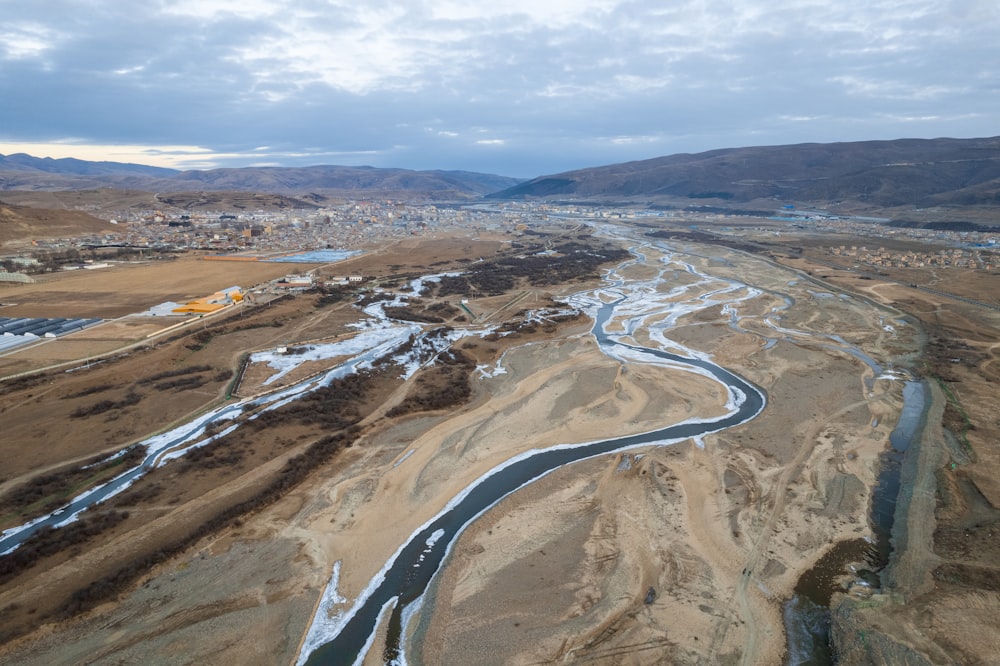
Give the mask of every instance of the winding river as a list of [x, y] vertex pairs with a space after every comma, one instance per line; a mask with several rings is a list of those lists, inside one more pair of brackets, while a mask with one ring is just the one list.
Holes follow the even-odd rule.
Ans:
[[441, 512], [414, 532], [336, 624], [334, 635], [321, 637], [325, 642], [316, 647], [308, 640], [298, 663], [335, 665], [356, 663], [370, 650], [378, 627], [385, 612], [390, 612], [386, 645], [381, 650], [386, 664], [399, 659], [406, 618], [417, 608], [426, 588], [441, 566], [456, 539], [468, 525], [507, 495], [565, 465], [601, 455], [650, 444], [675, 442], [698, 437], [743, 423], [760, 413], [766, 401], [763, 391], [727, 370], [704, 359], [692, 358], [626, 343], [606, 332], [605, 327], [618, 304], [625, 300], [623, 296], [599, 307], [592, 331], [603, 351], [610, 354], [625, 350], [633, 358], [637, 354], [687, 367], [692, 371], [711, 376], [729, 388], [731, 410], [721, 417], [699, 421], [688, 421], [645, 433], [575, 445], [566, 445], [528, 452], [493, 469], [468, 487]]

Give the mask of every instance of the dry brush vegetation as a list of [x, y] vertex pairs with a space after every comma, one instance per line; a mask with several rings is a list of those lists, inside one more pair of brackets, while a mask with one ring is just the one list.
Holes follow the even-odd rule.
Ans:
[[[203, 538], [237, 526], [249, 515], [271, 505], [338, 459], [338, 453], [354, 445], [363, 433], [360, 423], [401, 386], [401, 369], [388, 357], [375, 362], [371, 370], [344, 377], [278, 409], [242, 415], [246, 425], [144, 475], [124, 493], [81, 514], [79, 521], [58, 529], [44, 529], [18, 549], [0, 558], [0, 582], [5, 590], [21, 590], [1, 611], [0, 636], [4, 641], [31, 631], [43, 621], [64, 620], [118, 596], [158, 565], [187, 550]], [[80, 432], [107, 432], [117, 426], [121, 437], [140, 437], [142, 427], [161, 429], [183, 414], [173, 404], [203, 405], [217, 399], [245, 363], [247, 345], [289, 340], [312, 331], [308, 319], [334, 308], [356, 308], [395, 296], [379, 292], [364, 294], [352, 289], [325, 288], [310, 294], [280, 299], [240, 317], [214, 321], [195, 331], [181, 331], [147, 349], [112, 359], [82, 374], [53, 395]], [[460, 284], [443, 281], [421, 295], [409, 294], [408, 304], [387, 310], [388, 316], [437, 327], [426, 332], [427, 339], [414, 338], [396, 353], [416, 350], [423, 366], [409, 383], [406, 394], [382, 419], [458, 408], [472, 397], [471, 376], [480, 357], [498, 354], [503, 344], [441, 350], [428, 342], [449, 334], [448, 324], [466, 320], [461, 311], [449, 302]], [[557, 245], [555, 254], [524, 254], [526, 245], [470, 269], [465, 288], [500, 293], [528, 285], [544, 285], [593, 278], [600, 266], [623, 258], [627, 254], [613, 246], [574, 240]], [[138, 463], [144, 452], [133, 446], [126, 455], [90, 469], [79, 463], [47, 475], [25, 475], [28, 480], [7, 491], [0, 500], [12, 525], [50, 510], [68, 497]], [[119, 550], [71, 576], [55, 580], [40, 597], [25, 596], [39, 576], [104, 544], [134, 533], [136, 546]], [[7, 383], [10, 405], [53, 381], [66, 381], [61, 375], [48, 374]], [[517, 334], [537, 333], [537, 324], [524, 324], [522, 311], [505, 330]], [[169, 529], [152, 532], [148, 526], [165, 516], [176, 516]], [[276, 459], [284, 460], [272, 473], [255, 472]], [[545, 245], [539, 243], [526, 248], [538, 253]], [[558, 319], [544, 325], [551, 331]], [[217, 426], [203, 436], [216, 435]], [[212, 500], [203, 499], [210, 488]]]

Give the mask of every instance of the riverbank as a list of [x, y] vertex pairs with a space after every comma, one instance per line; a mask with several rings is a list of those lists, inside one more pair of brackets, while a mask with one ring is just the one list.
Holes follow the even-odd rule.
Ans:
[[[920, 664], [955, 663], [962, 654], [962, 663], [989, 663], [1000, 648], [994, 633], [1000, 614], [1000, 596], [991, 581], [981, 579], [973, 591], [958, 578], [942, 582], [942, 573], [948, 560], [935, 551], [935, 542], [942, 543], [952, 530], [956, 517], [964, 523], [972, 512], [978, 522], [990, 514], [985, 506], [971, 507], [966, 500], [950, 501], [949, 486], [959, 485], [960, 466], [970, 465], [969, 453], [941, 426], [948, 399], [938, 383], [927, 383], [931, 400], [920, 437], [903, 462], [901, 488], [893, 533], [893, 552], [889, 565], [882, 574], [882, 588], [877, 594], [842, 595], [833, 602], [832, 643], [839, 664], [897, 663]], [[974, 539], [976, 532], [990, 525], [961, 527], [962, 559], [969, 564], [979, 561], [992, 569], [993, 565], [979, 548], [981, 539]]]
[[[1000, 318], [995, 308], [997, 275], [976, 271], [943, 274], [922, 269], [881, 267], [877, 277], [845, 267], [833, 269], [827, 261], [835, 240], [804, 234], [785, 238], [787, 252], [775, 252], [779, 261], [821, 276], [827, 283], [864, 294], [875, 302], [906, 311], [921, 327], [920, 355], [914, 359], [918, 373], [927, 380], [934, 395], [916, 476], [911, 477], [914, 488], [906, 518], [897, 537], [897, 555], [884, 577], [885, 594], [866, 601], [845, 600], [834, 618], [841, 663], [899, 662], [905, 658], [911, 663], [992, 663], [1000, 650], [1000, 567], [1000, 542], [994, 537], [1000, 530], [1000, 456], [995, 444], [1000, 434], [1000, 423], [996, 418], [996, 384], [1000, 379], [1000, 346], [997, 342]], [[990, 301], [990, 307], [981, 307], [961, 297]], [[908, 482], [904, 468], [904, 491]]]

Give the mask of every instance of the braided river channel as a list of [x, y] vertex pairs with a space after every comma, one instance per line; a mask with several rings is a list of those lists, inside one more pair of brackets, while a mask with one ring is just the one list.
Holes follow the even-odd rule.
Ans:
[[605, 331], [605, 326], [624, 296], [599, 306], [592, 332], [605, 353], [614, 354], [616, 348], [629, 352], [631, 358], [642, 355], [688, 367], [692, 371], [711, 376], [728, 387], [730, 398], [730, 411], [721, 417], [702, 421], [688, 421], [645, 433], [576, 445], [566, 445], [526, 453], [494, 469], [469, 486], [440, 513], [416, 531], [389, 561], [338, 624], [335, 634], [309, 653], [305, 664], [355, 664], [370, 650], [383, 614], [389, 611], [388, 639], [382, 650], [385, 663], [400, 661], [400, 640], [406, 620], [418, 606], [423, 593], [441, 566], [456, 539], [468, 525], [507, 495], [563, 466], [592, 457], [655, 443], [662, 444], [698, 437], [744, 423], [759, 414], [766, 402], [763, 391], [733, 373], [704, 359], [686, 357], [659, 350], [624, 343]]

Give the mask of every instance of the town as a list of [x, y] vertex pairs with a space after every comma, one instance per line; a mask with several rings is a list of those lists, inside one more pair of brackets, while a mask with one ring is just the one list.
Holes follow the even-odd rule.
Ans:
[[[708, 226], [721, 236], [754, 238], [785, 234], [808, 234], [814, 237], [872, 239], [871, 244], [830, 244], [828, 253], [874, 267], [911, 268], [931, 267], [995, 271], [1000, 267], [999, 234], [989, 231], [957, 231], [891, 227], [881, 221], [820, 214], [791, 218], [760, 213], [761, 217], [694, 208], [666, 210], [581, 204], [561, 204], [527, 202], [432, 204], [393, 201], [359, 200], [308, 209], [238, 211], [226, 210], [94, 210], [90, 213], [109, 222], [107, 232], [62, 239], [34, 240], [7, 247], [8, 252], [0, 258], [0, 282], [29, 282], [32, 274], [63, 270], [107, 268], [109, 259], [163, 258], [179, 252], [264, 259], [321, 249], [357, 250], [395, 239], [452, 229], [499, 232], [517, 236], [539, 226], [607, 220], [643, 224], [654, 218], [673, 225]], [[902, 249], [883, 247], [879, 240], [910, 242], [914, 247]]]

